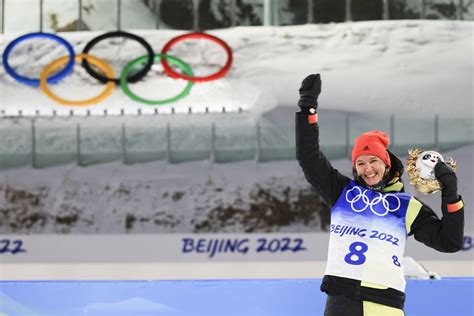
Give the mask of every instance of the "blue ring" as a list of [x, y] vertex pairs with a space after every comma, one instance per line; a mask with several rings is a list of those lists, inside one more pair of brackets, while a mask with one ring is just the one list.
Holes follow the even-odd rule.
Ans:
[[75, 53], [73, 48], [71, 44], [64, 39], [54, 34], [48, 33], [38, 32], [26, 34], [17, 38], [8, 44], [2, 55], [3, 64], [7, 73], [19, 82], [31, 86], [38, 87], [40, 84], [40, 80], [26, 77], [20, 75], [15, 72], [8, 62], [8, 58], [13, 48], [23, 41], [27, 40], [31, 38], [44, 38], [51, 39], [65, 46], [69, 53], [70, 58], [64, 69], [52, 76], [47, 79], [48, 83], [52, 84], [56, 83], [71, 73], [73, 69], [75, 62]]

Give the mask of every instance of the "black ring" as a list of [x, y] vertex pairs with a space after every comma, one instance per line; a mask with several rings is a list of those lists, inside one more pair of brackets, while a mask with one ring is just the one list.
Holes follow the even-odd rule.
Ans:
[[[115, 37], [122, 37], [134, 40], [144, 47], [147, 51], [148, 58], [143, 68], [139, 71], [128, 77], [127, 78], [127, 82], [134, 83], [142, 79], [148, 72], [151, 68], [154, 63], [154, 52], [150, 44], [143, 38], [134, 34], [129, 33], [121, 31], [113, 31], [115, 32], [110, 32], [97, 36], [87, 43], [83, 50], [83, 54], [87, 54], [92, 48], [95, 45], [99, 42], [105, 39]], [[109, 78], [105, 76], [93, 69], [86, 59], [83, 58], [82, 65], [89, 74], [104, 84], [110, 81], [114, 81], [118, 86], [120, 83], [120, 78]], [[117, 73], [121, 73], [120, 71]]]

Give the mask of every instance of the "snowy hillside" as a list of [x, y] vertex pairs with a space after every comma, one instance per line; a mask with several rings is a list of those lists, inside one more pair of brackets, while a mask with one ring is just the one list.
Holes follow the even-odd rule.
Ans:
[[[356, 112], [401, 113], [419, 115], [448, 114], [452, 116], [473, 116], [472, 104], [473, 96], [472, 22], [452, 21], [418, 21], [384, 21], [280, 27], [243, 27], [218, 30], [210, 32], [226, 41], [234, 51], [234, 61], [231, 71], [225, 78], [212, 82], [195, 84], [189, 96], [176, 103], [159, 107], [160, 112], [170, 112], [173, 106], [177, 112], [187, 112], [190, 106], [194, 112], [202, 112], [207, 107], [212, 111], [221, 111], [223, 106], [230, 110], [242, 109], [259, 113], [280, 105], [293, 105], [297, 97], [297, 90], [302, 79], [309, 73], [321, 72], [323, 80], [323, 92], [320, 103], [329, 109]], [[25, 114], [43, 113], [50, 114], [53, 110], [67, 114], [72, 109], [77, 113], [85, 113], [85, 109], [65, 107], [56, 104], [37, 89], [21, 85], [8, 76], [2, 66], [0, 72], [0, 110], [15, 116], [20, 109]], [[65, 54], [65, 49], [48, 40], [34, 40], [19, 45], [12, 51], [9, 63], [22, 75], [36, 77], [50, 61]], [[194, 68], [209, 73], [225, 63], [226, 57], [222, 49], [203, 41], [196, 44], [170, 51], [188, 63]], [[100, 45], [90, 53], [111, 62], [117, 74], [127, 62], [145, 53], [142, 47], [132, 42], [111, 41]], [[52, 89], [61, 96], [73, 99], [91, 97], [103, 88], [77, 65], [73, 74]], [[176, 94], [186, 83], [163, 77], [157, 64], [157, 70], [147, 76], [144, 81], [130, 86], [144, 97], [160, 99]], [[144, 113], [154, 111], [153, 107], [137, 103], [127, 97], [117, 87], [112, 96], [99, 104], [88, 108], [93, 113], [102, 113], [105, 108], [110, 113], [118, 113], [121, 109], [135, 114], [139, 108]], [[156, 52], [160, 51], [164, 44], [183, 31], [136, 31], [148, 40]], [[100, 33], [66, 33], [60, 34], [73, 44], [76, 53], [81, 52], [86, 42]], [[0, 52], [18, 35], [8, 34], [1, 37]]]

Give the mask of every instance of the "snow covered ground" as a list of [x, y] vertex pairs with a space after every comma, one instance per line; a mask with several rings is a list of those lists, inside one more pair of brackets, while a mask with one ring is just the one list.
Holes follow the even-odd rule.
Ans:
[[[435, 113], [457, 117], [473, 117], [473, 70], [472, 45], [473, 23], [460, 21], [439, 21], [405, 20], [292, 26], [284, 27], [239, 27], [209, 32], [226, 41], [234, 51], [234, 61], [231, 71], [225, 78], [207, 83], [196, 84], [188, 97], [176, 103], [159, 107], [160, 112], [170, 112], [173, 106], [177, 112], [187, 112], [190, 106], [194, 112], [202, 112], [207, 107], [212, 111], [243, 109], [258, 114], [280, 105], [293, 105], [298, 96], [297, 90], [302, 79], [309, 73], [322, 73], [323, 91], [320, 100], [321, 106], [328, 109], [344, 111], [431, 116]], [[85, 113], [86, 109], [58, 106], [37, 89], [21, 85], [8, 76], [2, 66], [0, 70], [0, 110], [11, 115], [36, 113], [51, 114], [53, 110], [68, 115], [71, 109], [78, 113]], [[19, 45], [12, 51], [9, 63], [22, 75], [37, 77], [46, 64], [65, 53], [65, 49], [48, 40], [34, 40]], [[180, 44], [170, 52], [191, 64], [197, 73], [208, 74], [225, 63], [226, 56], [223, 50], [204, 41], [193, 41], [188, 45]], [[110, 62], [118, 74], [127, 62], [143, 54], [144, 50], [133, 42], [116, 40], [99, 45], [91, 53]], [[85, 98], [96, 94], [103, 88], [77, 65], [73, 74], [51, 89], [64, 97]], [[147, 76], [144, 81], [131, 86], [133, 90], [146, 97], [159, 99], [173, 95], [186, 84], [161, 75], [158, 64], [157, 69]], [[155, 111], [153, 107], [140, 104], [128, 99], [118, 87], [109, 98], [97, 105], [87, 107], [91, 112], [102, 114], [105, 108], [110, 113], [119, 113], [121, 108], [135, 114], [139, 108], [143, 113]], [[183, 31], [162, 30], [158, 31], [135, 31], [150, 42], [157, 54], [166, 42]], [[61, 33], [72, 44], [78, 54], [88, 41], [100, 33]], [[4, 34], [0, 41], [1, 52], [18, 34]]]

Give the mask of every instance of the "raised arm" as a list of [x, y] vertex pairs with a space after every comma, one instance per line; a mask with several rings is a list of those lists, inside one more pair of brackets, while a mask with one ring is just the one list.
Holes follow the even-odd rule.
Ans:
[[348, 177], [342, 175], [338, 170], [334, 169], [328, 160], [320, 150], [319, 141], [319, 131], [317, 110], [318, 104], [317, 99], [321, 91], [321, 80], [319, 74], [313, 74], [306, 77], [303, 81], [300, 90], [299, 88], [300, 98], [297, 105], [300, 107], [300, 112], [296, 113], [295, 123], [296, 129], [296, 156], [307, 180], [321, 194], [328, 204], [334, 204], [343, 190], [350, 180]]

